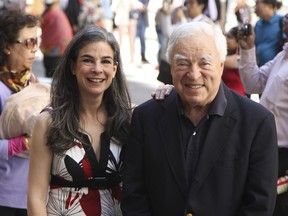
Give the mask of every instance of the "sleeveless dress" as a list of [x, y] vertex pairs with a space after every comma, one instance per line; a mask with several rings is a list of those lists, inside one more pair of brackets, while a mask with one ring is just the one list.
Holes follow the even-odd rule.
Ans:
[[[101, 149], [99, 162], [97, 159], [94, 151], [91, 145], [85, 145], [75, 139], [74, 142], [75, 145], [61, 155], [54, 155], [51, 170], [52, 175], [51, 179], [50, 188], [47, 206], [47, 212], [49, 216], [55, 215], [60, 216], [72, 215], [77, 216], [121, 216], [120, 203], [122, 184], [123, 158], [124, 154], [121, 145], [117, 145], [116, 142], [109, 138], [105, 131], [101, 136]], [[90, 143], [88, 136], [86, 134], [80, 133], [84, 138], [86, 143]]]

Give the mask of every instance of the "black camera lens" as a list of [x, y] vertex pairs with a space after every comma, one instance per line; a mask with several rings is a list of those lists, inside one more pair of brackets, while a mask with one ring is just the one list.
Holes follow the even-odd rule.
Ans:
[[243, 26], [243, 31], [245, 36], [248, 36], [252, 34], [252, 25], [249, 23], [245, 23]]

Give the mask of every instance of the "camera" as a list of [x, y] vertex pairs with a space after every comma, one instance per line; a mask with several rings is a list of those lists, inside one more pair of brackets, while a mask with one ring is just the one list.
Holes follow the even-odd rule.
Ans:
[[245, 36], [248, 36], [252, 34], [252, 25], [250, 23], [246, 23], [244, 24], [243, 24], [242, 28], [241, 28]]

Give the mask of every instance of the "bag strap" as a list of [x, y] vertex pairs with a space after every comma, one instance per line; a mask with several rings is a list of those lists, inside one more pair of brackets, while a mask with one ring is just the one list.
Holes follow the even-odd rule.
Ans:
[[284, 35], [283, 30], [283, 25], [284, 17], [281, 17], [278, 22], [279, 22], [279, 25], [280, 29], [278, 41], [279, 45], [279, 51], [282, 51], [283, 50], [283, 46], [285, 42], [285, 37], [282, 35]]

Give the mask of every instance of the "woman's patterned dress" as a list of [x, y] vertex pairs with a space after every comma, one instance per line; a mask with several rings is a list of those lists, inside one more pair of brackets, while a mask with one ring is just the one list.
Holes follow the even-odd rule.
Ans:
[[[55, 215], [60, 216], [72, 215], [75, 216], [121, 216], [120, 204], [122, 180], [123, 158], [122, 146], [114, 143], [104, 132], [101, 136], [101, 148], [100, 159], [98, 161], [91, 145], [85, 145], [76, 140], [74, 140], [75, 145], [64, 153], [63, 155], [54, 155], [52, 165], [52, 176], [50, 186], [49, 197], [47, 205], [47, 211], [49, 216]], [[88, 143], [90, 143], [87, 135], [82, 134]]]

